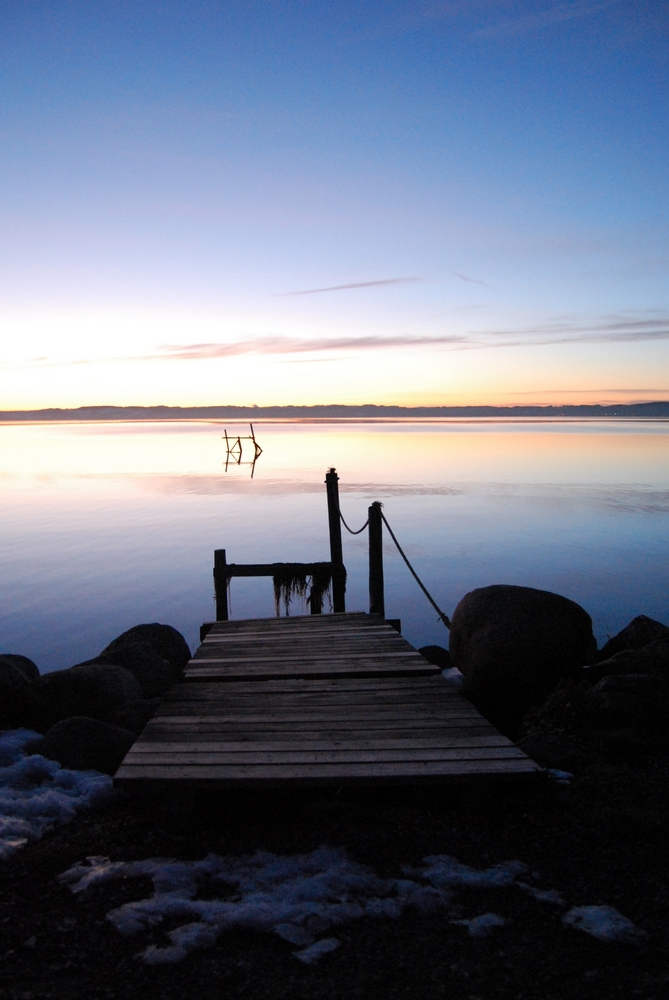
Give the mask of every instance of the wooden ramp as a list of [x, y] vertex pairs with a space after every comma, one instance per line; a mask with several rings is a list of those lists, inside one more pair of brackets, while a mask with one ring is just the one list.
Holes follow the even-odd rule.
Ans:
[[186, 669], [183, 681], [174, 686], [125, 758], [113, 781], [121, 788], [179, 789], [435, 782], [459, 778], [528, 776], [542, 770], [487, 722], [426, 660], [384, 620], [375, 615], [345, 614], [222, 622], [215, 623]]

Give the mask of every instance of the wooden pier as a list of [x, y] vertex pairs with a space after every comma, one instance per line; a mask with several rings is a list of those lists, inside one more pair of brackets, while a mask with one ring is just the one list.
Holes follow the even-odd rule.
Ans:
[[158, 711], [125, 758], [113, 781], [118, 788], [182, 792], [206, 788], [272, 787], [437, 782], [466, 778], [526, 777], [542, 770], [488, 722], [381, 616], [359, 612], [298, 617], [215, 622], [186, 669], [184, 679], [169, 691]]

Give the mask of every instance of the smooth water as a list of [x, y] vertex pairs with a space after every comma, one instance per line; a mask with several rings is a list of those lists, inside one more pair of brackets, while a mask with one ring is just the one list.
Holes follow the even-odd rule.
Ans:
[[[212, 571], [214, 548], [226, 548], [229, 562], [315, 561], [329, 559], [324, 473], [330, 465], [338, 470], [342, 512], [353, 529], [365, 522], [369, 503], [378, 499], [401, 544], [438, 604], [449, 614], [467, 590], [493, 583], [522, 584], [555, 591], [580, 602], [590, 613], [600, 642], [640, 613], [669, 622], [669, 422], [463, 422], [350, 424], [257, 424], [256, 433], [263, 449], [252, 480], [248, 465], [224, 469], [223, 423], [0, 424], [0, 491], [2, 496], [0, 650], [28, 654], [46, 672], [93, 656], [117, 634], [140, 621], [164, 621], [177, 627], [195, 648], [200, 622], [214, 618]], [[403, 633], [413, 644], [447, 643], [448, 635], [386, 536], [385, 555], [386, 615], [401, 618]], [[344, 534], [348, 610], [368, 610], [366, 532], [355, 537]], [[272, 579], [234, 579], [231, 588], [231, 618], [274, 615]], [[227, 423], [228, 430], [246, 435], [248, 426]], [[296, 598], [290, 613], [307, 613]]]

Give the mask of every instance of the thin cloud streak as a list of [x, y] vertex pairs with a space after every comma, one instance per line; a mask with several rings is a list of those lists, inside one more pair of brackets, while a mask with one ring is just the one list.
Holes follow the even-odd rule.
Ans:
[[505, 392], [505, 395], [514, 396], [563, 395], [573, 394], [577, 395], [592, 394], [624, 395], [640, 393], [664, 393], [669, 392], [669, 387], [659, 388], [600, 388], [568, 389], [561, 388], [526, 391]]
[[[378, 335], [310, 338], [295, 338], [276, 336], [225, 342], [205, 342], [162, 345], [150, 353], [141, 355], [39, 361], [35, 359], [21, 363], [0, 361], [0, 368], [69, 366], [102, 363], [122, 363], [144, 361], [193, 361], [249, 355], [281, 356], [366, 351], [382, 351], [396, 349], [476, 350], [543, 346], [576, 343], [616, 343], [655, 342], [669, 339], [669, 317], [639, 318], [612, 316], [588, 324], [562, 320], [527, 328], [470, 331], [432, 336], [419, 335], [383, 336]], [[324, 361], [328, 358], [315, 358], [314, 361]]]
[[319, 288], [278, 293], [274, 293], [272, 297], [285, 297], [309, 295], [337, 291], [401, 284], [417, 282], [423, 279], [417, 276], [403, 277], [337, 285]]
[[470, 38], [498, 38], [511, 37], [530, 32], [544, 29], [553, 25], [574, 19], [586, 17], [606, 10], [620, 4], [621, 0], [576, 0], [576, 2], [556, 4], [542, 11], [525, 16], [508, 18], [494, 25], [478, 29], [471, 34]]
[[451, 344], [467, 343], [467, 334], [436, 337], [417, 336], [399, 337], [370, 336], [304, 339], [277, 337], [229, 343], [212, 343], [173, 345], [166, 345], [160, 349], [162, 353], [145, 357], [145, 360], [161, 359], [172, 360], [197, 360], [205, 358], [226, 357], [248, 354], [282, 354], [307, 353], [348, 350], [372, 350], [417, 346], [443, 346]]
[[460, 279], [465, 282], [469, 283], [473, 283], [487, 288], [491, 286], [479, 279], [471, 277], [462, 273], [455, 271], [451, 271], [452, 274]]

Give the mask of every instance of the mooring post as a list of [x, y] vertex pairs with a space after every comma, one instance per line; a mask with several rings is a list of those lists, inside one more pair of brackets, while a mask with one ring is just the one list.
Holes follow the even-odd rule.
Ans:
[[345, 612], [345, 599], [346, 573], [343, 560], [342, 540], [338, 488], [338, 477], [334, 468], [330, 468], [326, 475], [326, 484], [328, 511], [333, 593], [333, 610], [336, 614]]
[[220, 549], [214, 551], [214, 571], [213, 569], [216, 608], [216, 621], [228, 621], [228, 577], [226, 571], [226, 550]]
[[369, 578], [370, 614], [378, 614], [385, 619], [383, 560], [382, 515], [380, 502], [375, 502], [368, 508], [369, 528]]

